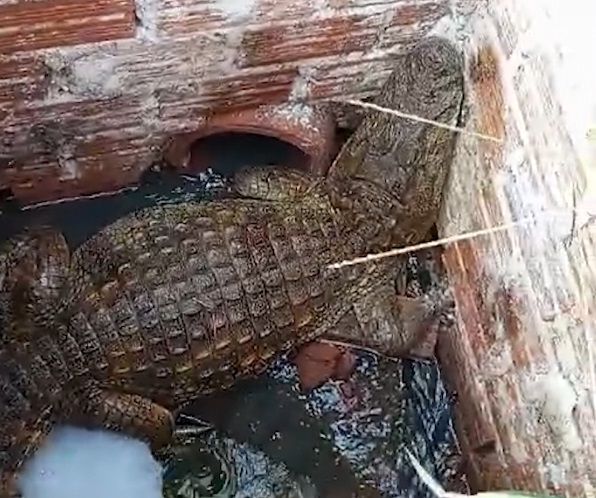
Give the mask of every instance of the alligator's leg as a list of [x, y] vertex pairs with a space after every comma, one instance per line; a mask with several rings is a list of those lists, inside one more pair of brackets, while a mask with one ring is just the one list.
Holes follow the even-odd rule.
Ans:
[[21, 497], [18, 480], [18, 475], [21, 470], [26, 459], [32, 456], [41, 445], [51, 430], [52, 426], [51, 422], [46, 419], [28, 422], [20, 420], [7, 423], [4, 419], [0, 436], [0, 498], [16, 498]]
[[323, 336], [323, 339], [355, 345], [370, 349], [391, 357], [432, 357], [433, 349], [432, 344], [425, 348], [421, 347], [429, 336], [437, 336], [433, 332], [433, 328], [437, 327], [452, 315], [453, 301], [448, 297], [436, 292], [417, 298], [412, 298], [396, 295], [395, 290], [385, 286], [354, 303], [353, 310], [344, 316], [336, 326]]
[[41, 226], [27, 228], [21, 233], [5, 242], [0, 248], [0, 316], [3, 315], [5, 332], [11, 340], [31, 340], [31, 334], [41, 327], [50, 327], [61, 308], [63, 297], [68, 288], [70, 253], [67, 243], [62, 234], [50, 227]]
[[71, 418], [74, 422], [114, 430], [142, 440], [148, 443], [154, 452], [171, 442], [173, 436], [175, 425], [174, 417], [169, 410], [145, 397], [101, 388], [93, 388], [81, 394], [80, 399], [85, 401], [79, 414]]

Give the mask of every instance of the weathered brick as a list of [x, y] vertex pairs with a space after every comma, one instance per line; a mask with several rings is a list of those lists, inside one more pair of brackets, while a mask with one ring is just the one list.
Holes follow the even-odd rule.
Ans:
[[196, 123], [195, 128], [200, 124], [200, 120], [202, 115], [249, 107], [256, 107], [265, 101], [274, 104], [286, 101], [291, 91], [297, 72], [294, 68], [275, 71], [247, 72], [236, 76], [219, 78], [205, 81], [200, 92], [193, 95], [170, 93], [164, 92], [159, 95], [159, 120], [166, 124], [172, 121], [191, 120]]
[[508, 8], [510, 1], [499, 0], [498, 4], [500, 8], [494, 10], [493, 20], [497, 33], [500, 44], [500, 48], [504, 56], [507, 58], [511, 57], [517, 45], [520, 34], [518, 31], [510, 9]]
[[[486, 135], [500, 139], [505, 139], [505, 107], [501, 79], [501, 73], [495, 47], [491, 45], [482, 45], [477, 51], [470, 62], [470, 79], [474, 94], [479, 103], [477, 115], [479, 128], [477, 131]], [[480, 143], [482, 156], [488, 163], [489, 171], [502, 164], [500, 157], [503, 145], [483, 139]]]
[[20, 161], [17, 168], [9, 168], [0, 173], [0, 185], [8, 187], [25, 202], [42, 202], [64, 197], [115, 191], [121, 187], [135, 183], [142, 172], [156, 157], [150, 142], [144, 137], [133, 139], [104, 138], [100, 137], [74, 146], [73, 150], [77, 160], [72, 169], [67, 171], [52, 155], [32, 155]]
[[539, 340], [537, 332], [525, 326], [527, 320], [522, 319], [528, 314], [528, 305], [524, 303], [523, 296], [516, 294], [512, 291], [507, 289], [501, 288], [496, 294], [496, 315], [502, 324], [506, 335], [506, 339], [511, 348], [512, 360], [515, 367], [518, 371], [529, 368], [534, 364], [541, 363], [546, 360], [545, 354]]
[[50, 105], [44, 105], [23, 107], [15, 110], [12, 125], [15, 129], [27, 134], [21, 143], [23, 148], [39, 139], [44, 130], [48, 131], [48, 136], [57, 138], [61, 136], [68, 138], [80, 139], [90, 135], [102, 133], [115, 133], [116, 129], [121, 136], [127, 128], [135, 129], [142, 128], [142, 110], [143, 100], [126, 97], [118, 97], [109, 99], [98, 99], [55, 103]]
[[331, 8], [340, 10], [344, 9], [355, 8], [371, 8], [369, 7], [377, 8], [381, 7], [392, 8], [396, 8], [403, 0], [328, 0], [328, 3]]
[[[208, 114], [287, 100], [294, 88], [306, 88], [315, 98], [371, 96], [382, 83], [391, 67], [391, 58], [416, 36], [423, 36], [436, 20], [437, 5], [446, 5], [446, 0], [426, 1], [420, 9], [407, 0], [376, 0], [332, 1], [325, 10], [316, 9], [317, 2], [275, 2], [268, 0], [235, 3], [210, 0], [166, 0], [147, 3], [135, 14], [133, 0], [99, 0], [91, 4], [75, 0], [16, 1], [0, 3], [0, 152], [3, 162], [12, 165], [14, 175], [22, 169], [24, 184], [32, 184], [25, 168], [52, 168], [57, 154], [55, 142], [79, 146], [101, 136], [133, 137], [144, 132], [164, 141], [169, 133], [188, 132], [199, 127]], [[76, 162], [91, 168], [102, 166], [78, 150]], [[58, 187], [42, 181], [34, 184], [36, 190], [46, 187], [57, 195]], [[102, 153], [85, 147], [86, 154]], [[349, 52], [359, 54], [346, 62]], [[297, 68], [310, 74], [298, 75]], [[67, 186], [63, 181], [62, 192], [67, 193]]]
[[[486, 382], [487, 393], [491, 403], [493, 418], [503, 450], [501, 467], [507, 470], [511, 482], [515, 482], [518, 489], [536, 489], [540, 484], [540, 476], [537, 471], [536, 464], [540, 457], [540, 442], [533, 438], [525, 437], [529, 429], [528, 413], [525, 409], [518, 387], [519, 379], [514, 372], [500, 376], [495, 377]], [[505, 485], [501, 480], [499, 486]]]
[[398, 26], [402, 27], [410, 25], [415, 25], [425, 23], [433, 23], [448, 14], [449, 7], [446, 1], [432, 0], [431, 1], [401, 4], [396, 6], [394, 14], [392, 18], [391, 26]]
[[11, 109], [26, 102], [43, 97], [48, 85], [48, 79], [47, 68], [41, 59], [33, 54], [28, 53], [0, 56], [0, 104]]
[[488, 250], [491, 242], [490, 237], [478, 237], [474, 239], [465, 240], [458, 243], [458, 248], [465, 265], [464, 271], [467, 276], [466, 284], [467, 290], [470, 294], [475, 304], [476, 312], [481, 323], [484, 324], [484, 333], [486, 336], [486, 341], [491, 342], [488, 324], [490, 324], [492, 319], [491, 311], [494, 298], [495, 287], [490, 278], [490, 270], [487, 268], [488, 264], [484, 257]]
[[[317, 13], [312, 1], [294, 2], [281, 2], [278, 0], [259, 0], [253, 10], [253, 22], [256, 24], [267, 24], [283, 22], [293, 19], [305, 19], [311, 17]], [[396, 0], [389, 0], [390, 3], [395, 3]], [[342, 10], [348, 6], [343, 5]]]
[[[549, 240], [539, 222], [459, 243], [459, 254], [453, 248], [444, 260], [452, 280], [460, 318], [460, 333], [441, 339], [455, 351], [440, 357], [445, 371], [464, 392], [473, 392], [473, 402], [488, 408], [497, 435], [494, 450], [475, 456], [472, 433], [478, 433], [464, 403], [456, 407], [461, 439], [467, 444], [477, 479], [475, 491], [505, 489], [552, 492], [562, 496], [587, 496], [596, 475], [594, 433], [596, 412], [588, 401], [594, 388], [589, 379], [593, 369], [593, 360], [588, 360], [593, 306], [582, 302], [581, 296], [591, 295], [594, 276], [585, 274], [592, 253], [576, 249], [589, 242], [585, 233], [576, 235], [575, 250], [565, 248], [556, 237]], [[509, 60], [513, 47], [536, 19], [543, 21], [549, 14], [538, 4], [531, 6], [508, 0], [492, 0], [489, 10], [494, 20], [480, 16], [473, 21], [468, 49], [470, 57], [469, 94], [473, 113], [468, 123], [478, 131], [505, 136], [504, 147], [496, 148], [464, 136], [450, 181], [452, 185], [446, 195], [446, 211], [451, 215], [442, 220], [441, 232], [460, 233], [460, 227], [491, 226], [512, 221], [557, 206], [569, 206], [569, 190], [582, 183], [576, 152], [570, 140], [569, 117], [564, 115], [563, 103], [557, 82], [555, 47], [516, 47], [524, 52], [523, 64]], [[563, 377], [580, 396], [572, 409], [557, 383], [544, 387], [552, 375]], [[471, 294], [489, 350], [479, 356], [473, 345], [477, 326]], [[579, 449], [566, 438], [564, 432], [576, 426], [581, 442]], [[443, 361], [477, 363], [476, 371], [454, 368]], [[522, 151], [525, 161], [508, 161]], [[473, 261], [470, 269], [461, 260]]]
[[253, 67], [263, 65], [289, 62], [319, 57], [323, 57], [340, 54], [346, 55], [356, 51], [363, 51], [371, 49], [376, 40], [379, 28], [383, 26], [384, 18], [382, 14], [354, 14], [329, 17], [246, 29], [242, 40], [241, 49], [245, 55], [241, 61], [242, 67]]
[[225, 77], [207, 81], [203, 84], [202, 93], [205, 99], [205, 103], [210, 106], [211, 112], [216, 112], [221, 109], [225, 109], [245, 107], [256, 107], [263, 102], [274, 104], [286, 101], [290, 95], [295, 79], [299, 74], [295, 68], [285, 70], [252, 72], [239, 75], [235, 77]]
[[124, 38], [134, 36], [135, 27], [134, 16], [134, 4], [132, 0], [97, 0], [90, 2], [83, 0], [42, 0], [38, 1], [23, 1], [0, 5], [0, 53], [24, 52], [37, 49], [72, 45]]
[[[454, 286], [454, 294], [461, 312], [463, 323], [463, 328], [471, 347], [471, 351], [475, 358], [474, 365], [481, 364], [489, 346], [484, 328], [484, 323], [481, 319], [476, 300], [474, 298], [473, 288], [467, 285], [458, 286]], [[469, 362], [472, 362], [472, 358], [470, 358]]]
[[[449, 336], [443, 334], [439, 338], [438, 352], [444, 374], [449, 379], [456, 390], [463, 431], [472, 449], [481, 448], [491, 444], [499, 438], [490, 417], [490, 405], [483, 388], [478, 377], [478, 369], [471, 360], [474, 355], [465, 330], [458, 331], [459, 327], [455, 327], [450, 332]], [[466, 319], [462, 316], [462, 321]]]
[[323, 99], [340, 96], [349, 91], [353, 97], [363, 98], [372, 96], [387, 78], [393, 67], [393, 60], [381, 57], [373, 58], [360, 58], [353, 60], [345, 60], [339, 61], [335, 58], [328, 62], [318, 64], [316, 73], [310, 87], [310, 95], [312, 99]]
[[208, 30], [225, 27], [226, 17], [224, 13], [216, 8], [212, 0], [163, 0], [160, 4], [157, 14], [158, 18], [157, 23], [157, 32], [160, 37], [172, 37], [187, 36]]
[[397, 40], [401, 46], [414, 43], [422, 36], [426, 35], [438, 21], [449, 15], [449, 3], [444, 0], [430, 0], [430, 1], [411, 3], [401, 3], [397, 5], [390, 21], [384, 30], [379, 42], [379, 47], [384, 49], [395, 50]]

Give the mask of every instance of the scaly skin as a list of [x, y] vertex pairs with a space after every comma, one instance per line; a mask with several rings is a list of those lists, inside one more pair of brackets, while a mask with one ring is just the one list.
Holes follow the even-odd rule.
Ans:
[[[453, 156], [456, 134], [447, 129], [377, 111], [367, 111], [359, 127], [345, 144], [325, 178], [314, 180], [299, 172], [272, 167], [251, 168], [237, 173], [233, 186], [238, 193], [246, 197], [274, 201], [292, 200], [321, 205], [327, 198], [335, 210], [352, 213], [353, 230], [349, 241], [353, 252], [359, 256], [424, 241], [437, 218], [441, 205], [443, 191]], [[396, 110], [453, 126], [458, 124], [463, 98], [462, 58], [447, 41], [432, 37], [419, 43], [416, 48], [398, 59], [396, 67], [374, 101], [378, 106]], [[388, 354], [400, 354], [409, 349], [407, 338], [415, 339], [415, 330], [402, 330], [399, 336], [380, 342], [369, 337], [360, 337], [358, 342]], [[383, 288], [363, 301], [392, 299]], [[431, 316], [447, 311], [443, 300], [438, 308], [425, 306]], [[407, 320], [401, 320], [400, 328], [405, 329]], [[393, 261], [402, 266], [404, 261]]]
[[[172, 411], [204, 394], [229, 386], [241, 378], [261, 373], [275, 355], [295, 348], [327, 332], [349, 311], [353, 303], [393, 280], [402, 269], [392, 260], [331, 270], [329, 264], [377, 250], [413, 242], [425, 236], [437, 212], [454, 141], [452, 133], [382, 115], [370, 114], [342, 151], [326, 179], [314, 185], [298, 177], [276, 176], [275, 169], [257, 169], [253, 175], [242, 173], [235, 179], [238, 191], [258, 198], [153, 207], [122, 218], [87, 241], [70, 256], [62, 236], [50, 230], [38, 231], [14, 240], [0, 253], [0, 316], [5, 326], [5, 341], [0, 350], [0, 451], [3, 456], [1, 498], [15, 495], [14, 478], [23, 461], [57, 420], [112, 428], [149, 441], [154, 451], [170, 441], [173, 427]], [[461, 63], [451, 48], [433, 40], [404, 58], [381, 92], [381, 102], [409, 113], [417, 85], [427, 85], [421, 98], [437, 98], [430, 103], [412, 103], [426, 117], [456, 120], [461, 100]], [[273, 172], [274, 188], [263, 194], [261, 179], [264, 171]]]
[[[72, 261], [57, 262], [56, 255], [68, 255], [63, 249], [39, 253], [23, 251], [8, 264], [4, 277], [6, 334], [8, 340], [1, 353], [7, 358], [23, 358], [17, 369], [23, 380], [16, 385], [4, 361], [0, 366], [4, 412], [0, 420], [1, 427], [20, 428], [4, 435], [2, 451], [11, 458], [2, 465], [8, 484], [33, 442], [40, 441], [52, 422], [60, 420], [121, 430], [150, 442], [154, 450], [170, 441], [173, 425], [172, 411], [204, 394], [229, 386], [239, 379], [260, 373], [274, 356], [316, 338], [336, 323], [355, 299], [391, 279], [393, 264], [369, 265], [330, 271], [327, 266], [339, 258], [351, 257], [344, 242], [349, 224], [331, 209], [323, 210], [304, 203], [266, 203], [250, 200], [230, 200], [217, 202], [173, 205], [147, 209], [117, 221], [94, 236], [73, 253]], [[50, 329], [31, 322], [28, 307], [12, 306], [11, 296], [28, 296], [45, 281], [46, 273], [59, 274], [69, 267], [66, 283], [57, 290], [63, 304]], [[80, 266], [89, 262], [82, 254], [107, 253], [101, 263], [106, 276], [101, 279]], [[45, 238], [53, 243], [59, 236], [49, 230], [32, 234], [32, 247]], [[38, 363], [34, 372], [30, 360]]]
[[[358, 215], [367, 217], [366, 234], [370, 246], [378, 251], [420, 242], [424, 239], [435, 222], [441, 205], [443, 192], [454, 151], [456, 134], [447, 129], [371, 110], [367, 112], [361, 124], [348, 140], [330, 168], [326, 177], [313, 184], [312, 180], [294, 171], [288, 172], [271, 167], [257, 168], [240, 172], [235, 179], [235, 188], [241, 195], [270, 200], [297, 199], [306, 195], [329, 196], [335, 209], [352, 211]], [[373, 101], [376, 105], [450, 125], [458, 125], [463, 99], [463, 85], [462, 58], [452, 45], [440, 38], [431, 37], [422, 41], [410, 52], [397, 59], [396, 68]]]

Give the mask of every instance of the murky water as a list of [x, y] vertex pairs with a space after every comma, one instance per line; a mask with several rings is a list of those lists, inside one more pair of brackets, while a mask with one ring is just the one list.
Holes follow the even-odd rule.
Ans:
[[218, 174], [209, 171], [196, 177], [170, 174], [154, 174], [145, 184], [110, 195], [79, 199], [35, 207], [19, 212], [0, 206], [0, 226], [0, 241], [4, 240], [25, 225], [37, 223], [47, 223], [61, 230], [71, 247], [76, 247], [104, 226], [133, 211], [160, 204], [176, 203], [194, 199], [210, 199], [227, 195], [226, 181]]
[[[185, 429], [168, 455], [165, 477], [165, 498], [242, 497], [291, 497], [346, 496], [346, 490], [355, 489], [360, 481], [371, 483], [387, 497], [431, 497], [430, 493], [420, 482], [405, 456], [404, 448], [409, 448], [429, 471], [441, 481], [452, 479], [458, 465], [457, 450], [450, 415], [450, 404], [436, 364], [410, 361], [396, 361], [353, 350], [358, 359], [355, 371], [348, 381], [331, 381], [307, 394], [300, 392], [294, 365], [283, 357], [260, 379], [244, 383], [229, 392], [221, 393], [187, 408], [186, 413], [212, 424], [207, 430], [198, 430], [196, 425]], [[165, 176], [156, 182], [111, 196], [72, 201], [0, 216], [0, 240], [11, 235], [23, 224], [50, 223], [63, 231], [71, 246], [75, 247], [99, 229], [124, 214], [143, 207], [192, 199], [208, 199], [227, 195], [222, 177], [209, 173], [196, 178]]]
[[[434, 362], [397, 361], [354, 349], [358, 359], [355, 371], [347, 381], [331, 381], [308, 393], [300, 393], [295, 366], [285, 358], [280, 359], [263, 377], [185, 411], [212, 423], [216, 428], [182, 434], [175, 450], [179, 454], [166, 466], [165, 483], [168, 498], [221, 496], [277, 498], [295, 496], [348, 496], [346, 492], [357, 487], [360, 482], [371, 483], [386, 497], [432, 497], [420, 481], [405, 455], [404, 448], [408, 448], [434, 476], [445, 483], [458, 478], [459, 455], [450, 415], [450, 401], [441, 381], [439, 368]], [[197, 472], [189, 472], [189, 461], [194, 460]], [[219, 406], [210, 413], [209, 403]], [[208, 464], [215, 455], [218, 464]], [[213, 487], [207, 490], [205, 482]]]

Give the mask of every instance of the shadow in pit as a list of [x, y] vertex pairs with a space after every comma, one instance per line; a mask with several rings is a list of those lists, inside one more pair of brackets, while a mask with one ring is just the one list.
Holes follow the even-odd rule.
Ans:
[[253, 133], [231, 131], [212, 134], [197, 140], [190, 146], [190, 158], [188, 172], [193, 173], [207, 170], [208, 168], [225, 177], [229, 177], [240, 168], [249, 166], [276, 165], [307, 171], [310, 159], [306, 153], [290, 143], [271, 136]]

